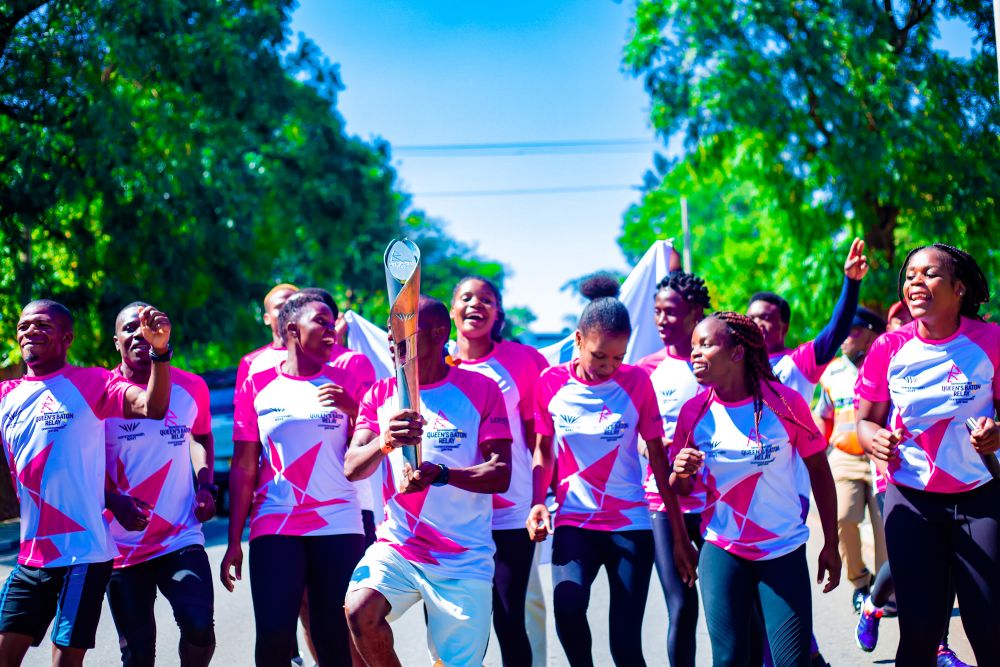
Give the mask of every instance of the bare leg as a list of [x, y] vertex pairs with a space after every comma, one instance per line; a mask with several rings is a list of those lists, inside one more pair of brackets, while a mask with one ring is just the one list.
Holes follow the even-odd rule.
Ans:
[[355, 645], [363, 660], [369, 665], [381, 667], [402, 667], [394, 651], [392, 630], [385, 618], [391, 610], [391, 606], [383, 595], [376, 590], [364, 588], [349, 592], [345, 604], [348, 623]]
[[0, 667], [19, 667], [32, 643], [32, 636], [20, 633], [5, 632], [0, 634]]
[[64, 647], [53, 645], [52, 651], [53, 667], [82, 667], [84, 659], [87, 649]]

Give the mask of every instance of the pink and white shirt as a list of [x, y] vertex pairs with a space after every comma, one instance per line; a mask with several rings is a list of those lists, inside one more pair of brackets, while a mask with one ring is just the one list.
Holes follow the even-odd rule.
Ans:
[[261, 443], [262, 453], [251, 510], [250, 539], [266, 535], [317, 536], [321, 535], [363, 533], [356, 488], [344, 475], [344, 456], [353, 430], [350, 418], [338, 409], [320, 405], [318, 387], [331, 382], [343, 387], [350, 395], [357, 391], [354, 379], [343, 370], [328, 366], [312, 377], [298, 377], [285, 374], [280, 365], [251, 375], [236, 395], [233, 440]]
[[889, 462], [888, 473], [890, 482], [916, 489], [941, 493], [956, 493], [974, 489], [990, 481], [991, 477], [970, 441], [965, 420], [995, 414], [994, 401], [1000, 399], [1000, 379], [996, 370], [1000, 362], [1000, 326], [963, 317], [955, 334], [942, 340], [922, 340], [917, 331], [917, 322], [912, 322], [893, 332], [884, 334], [873, 343], [860, 374], [857, 387], [859, 398], [874, 402], [891, 401], [891, 412], [886, 429], [903, 429], [904, 437], [898, 447], [899, 457]]
[[555, 518], [555, 527], [572, 526], [600, 531], [650, 530], [650, 519], [642, 485], [643, 473], [637, 450], [638, 437], [648, 440], [663, 437], [663, 424], [652, 383], [646, 373], [634, 366], [622, 365], [610, 379], [595, 383], [582, 380], [575, 372], [576, 360], [543, 371], [536, 389], [535, 427], [538, 434], [554, 436], [558, 453], [557, 468], [559, 509]]
[[808, 341], [793, 349], [788, 349], [768, 356], [773, 370], [778, 379], [786, 386], [796, 391], [807, 403], [811, 403], [816, 386], [819, 382], [828, 364], [822, 365], [817, 365], [814, 347], [814, 341]]
[[533, 443], [525, 441], [524, 422], [534, 420], [534, 388], [540, 372], [548, 366], [545, 358], [534, 348], [511, 341], [496, 342], [490, 354], [480, 359], [454, 362], [461, 368], [479, 373], [493, 380], [499, 387], [503, 397], [513, 439], [511, 456], [512, 470], [511, 482], [508, 491], [493, 496], [493, 530], [523, 529], [531, 506], [532, 494], [532, 463]]
[[[199, 376], [172, 367], [170, 403], [166, 417], [161, 420], [111, 418], [104, 422], [107, 475], [115, 491], [142, 500], [152, 507], [149, 525], [143, 531], [127, 531], [117, 521], [111, 520], [110, 530], [120, 553], [113, 566], [119, 568], [137, 564], [191, 545], [204, 545], [201, 525], [194, 515], [195, 495], [190, 449], [192, 435], [204, 435], [211, 432], [211, 421], [209, 393], [206, 383]], [[114, 372], [121, 378], [120, 368]]]
[[[640, 360], [636, 365], [649, 375], [655, 392], [659, 409], [663, 424], [665, 443], [668, 447], [673, 438], [680, 409], [688, 400], [703, 392], [704, 388], [697, 382], [689, 359], [670, 355], [665, 348]], [[665, 512], [666, 509], [657, 487], [651, 469], [647, 464], [644, 488], [650, 511]], [[679, 497], [682, 510], [687, 513], [698, 513], [704, 508], [704, 493], [696, 495], [684, 496]]]
[[104, 420], [123, 416], [125, 395], [129, 385], [106, 369], [66, 365], [57, 372], [44, 376], [22, 378], [0, 383], [0, 435], [20, 502], [21, 540], [18, 562], [23, 565], [37, 567], [55, 567], [110, 561], [119, 554], [103, 516], [105, 479]]
[[807, 541], [809, 532], [805, 522], [808, 513], [810, 488], [808, 478], [795, 474], [801, 459], [825, 451], [826, 443], [814, 425], [809, 407], [796, 391], [777, 383], [769, 384], [778, 395], [765, 389], [765, 402], [758, 429], [754, 425], [754, 409], [752, 397], [736, 403], [723, 402], [713, 391], [689, 400], [681, 410], [671, 451], [671, 460], [685, 447], [696, 448], [705, 453], [705, 464], [694, 478], [696, 487], [703, 489], [707, 500], [701, 519], [702, 532], [706, 541], [747, 560], [768, 560], [792, 552]]
[[[379, 541], [387, 543], [409, 561], [440, 577], [491, 581], [494, 571], [492, 528], [492, 495], [468, 492], [450, 485], [432, 486], [420, 492], [399, 495], [397, 488], [404, 464], [402, 452], [397, 448], [384, 459], [383, 490], [385, 517], [376, 532]], [[426, 421], [422, 443], [422, 460], [443, 464], [450, 468], [468, 468], [484, 462], [480, 444], [491, 440], [512, 440], [502, 395], [496, 383], [480, 374], [451, 367], [443, 381], [420, 386], [420, 412]], [[395, 377], [377, 381], [361, 403], [357, 428], [380, 434], [387, 429], [390, 417], [399, 411]]]
[[[355, 381], [355, 390], [350, 393], [357, 404], [374, 382], [376, 375], [371, 361], [364, 355], [339, 345], [334, 345], [328, 362], [330, 366], [341, 369], [349, 373]], [[270, 344], [249, 353], [242, 358], [238, 367], [235, 387], [239, 391], [248, 376], [273, 368], [287, 359], [287, 348]], [[358, 495], [358, 501], [362, 509], [376, 512], [376, 500], [381, 492], [379, 487], [368, 480], [363, 480], [355, 484]]]

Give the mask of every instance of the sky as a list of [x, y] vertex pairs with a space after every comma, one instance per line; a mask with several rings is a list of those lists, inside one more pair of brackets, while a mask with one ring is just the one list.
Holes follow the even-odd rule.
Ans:
[[[621, 61], [634, 2], [605, 0], [509, 0], [505, 2], [425, 0], [302, 0], [292, 19], [292, 33], [305, 32], [339, 68], [345, 87], [337, 103], [348, 133], [369, 140], [378, 136], [390, 142], [401, 188], [412, 195], [413, 206], [444, 222], [451, 236], [475, 246], [481, 255], [503, 262], [508, 268], [504, 299], [505, 306], [528, 306], [537, 317], [535, 332], [558, 331], [583, 308], [580, 298], [560, 288], [569, 280], [602, 269], [629, 270], [617, 243], [624, 211], [639, 199], [638, 188], [658, 146], [648, 120], [649, 100], [640, 81], [623, 71]], [[612, 149], [561, 149], [559, 154], [491, 149], [428, 151], [424, 146], [622, 141]], [[941, 26], [943, 46], [963, 56], [970, 52], [969, 33], [961, 26]], [[526, 194], [524, 190], [547, 190], [556, 192]]]

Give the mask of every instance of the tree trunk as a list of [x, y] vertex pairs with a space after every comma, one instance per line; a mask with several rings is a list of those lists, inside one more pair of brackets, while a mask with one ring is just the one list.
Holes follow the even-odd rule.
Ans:
[[864, 232], [866, 247], [870, 260], [885, 262], [886, 267], [874, 267], [892, 270], [896, 268], [895, 243], [894, 233], [896, 228], [900, 209], [894, 205], [881, 203], [873, 197], [868, 197], [869, 210], [874, 214], [865, 221]]

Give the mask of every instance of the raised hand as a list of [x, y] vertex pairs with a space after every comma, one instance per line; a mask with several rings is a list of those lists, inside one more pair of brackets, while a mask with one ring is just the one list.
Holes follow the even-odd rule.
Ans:
[[978, 428], [970, 431], [970, 442], [979, 454], [985, 455], [997, 452], [1000, 447], [1000, 430], [993, 419], [986, 417], [980, 417], [978, 420]]
[[685, 447], [679, 451], [674, 460], [673, 471], [678, 478], [687, 478], [697, 473], [704, 463], [705, 457], [704, 452], [694, 448]]
[[321, 405], [330, 408], [336, 408], [350, 417], [356, 417], [358, 410], [358, 403], [341, 386], [331, 383], [327, 383], [319, 386], [319, 400]]
[[844, 265], [844, 273], [847, 278], [859, 281], [863, 279], [868, 272], [869, 268], [867, 257], [863, 254], [865, 245], [863, 240], [859, 238], [855, 238], [851, 245], [847, 258]]
[[155, 353], [164, 355], [167, 351], [171, 332], [171, 323], [166, 314], [150, 306], [144, 306], [139, 309], [138, 313], [140, 324], [140, 330], [143, 337], [150, 345]]
[[894, 431], [890, 431], [886, 429], [880, 429], [872, 436], [871, 451], [871, 455], [880, 461], [887, 462], [897, 457], [898, 453], [897, 448], [904, 436], [902, 429], [898, 429]]

